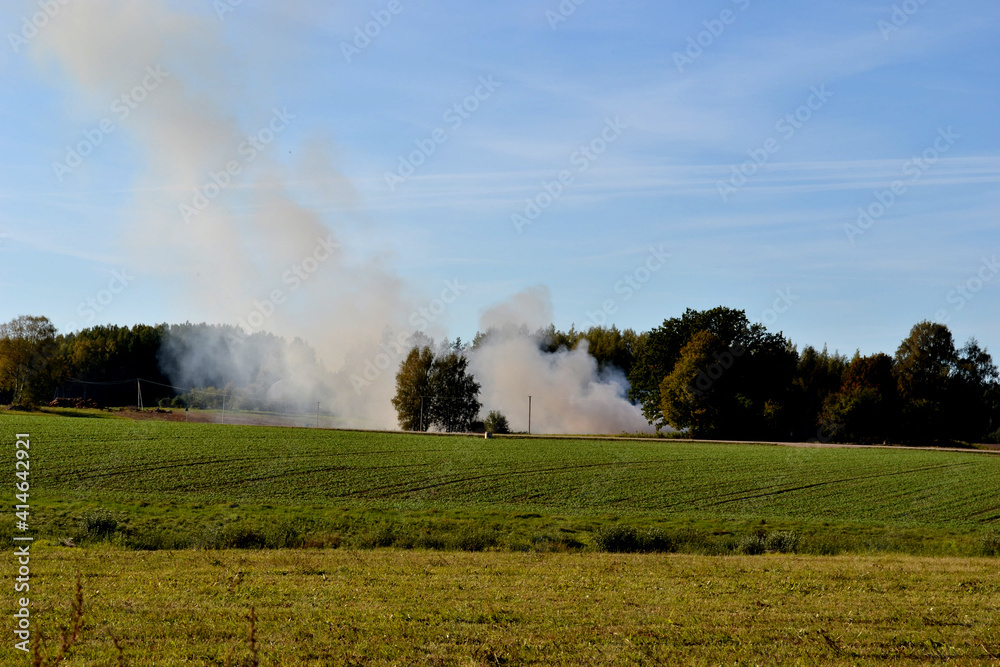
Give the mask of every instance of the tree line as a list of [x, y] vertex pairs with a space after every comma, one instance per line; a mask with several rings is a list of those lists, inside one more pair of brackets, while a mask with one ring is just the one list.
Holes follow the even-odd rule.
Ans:
[[[309, 359], [312, 352], [301, 339], [290, 342], [266, 333], [245, 334], [236, 326], [185, 323], [176, 325], [97, 326], [61, 335], [46, 317], [22, 316], [0, 326], [0, 403], [22, 406], [45, 404], [58, 397], [87, 398], [102, 406], [135, 406], [138, 402], [136, 379], [141, 377], [143, 402], [146, 406], [171, 404], [175, 407], [220, 408], [225, 400], [232, 409], [282, 409], [268, 395], [268, 389], [284, 378], [280, 361], [291, 353]], [[191, 360], [187, 368], [183, 367], [183, 359]], [[182, 381], [186, 386], [176, 387]]]
[[[807, 346], [799, 350], [788, 338], [746, 318], [745, 311], [720, 307], [708, 310], [688, 310], [649, 331], [618, 330], [615, 326], [563, 331], [552, 326], [532, 333], [525, 329], [480, 331], [469, 345], [456, 341], [434, 351], [424, 336], [400, 365], [393, 402], [402, 429], [465, 430], [479, 418], [478, 384], [468, 369], [467, 353], [488, 343], [494, 336], [531, 335], [543, 352], [585, 347], [601, 371], [621, 371], [630, 383], [628, 397], [659, 430], [670, 426], [694, 437], [726, 439], [810, 440], [838, 442], [1000, 442], [1000, 383], [992, 356], [973, 339], [959, 346], [944, 323], [916, 323], [893, 353], [848, 356]], [[165, 400], [184, 406], [213, 407], [226, 395], [234, 409], [271, 409], [267, 389], [282, 379], [279, 359], [286, 355], [315, 360], [315, 355], [302, 340], [289, 342], [263, 332], [247, 337], [236, 327], [207, 324], [99, 326], [61, 335], [46, 317], [23, 316], [0, 325], [0, 403], [39, 405], [57, 396], [87, 396], [106, 406], [136, 404], [135, 387], [122, 383], [142, 377], [152, 383], [143, 389], [147, 405]], [[202, 358], [191, 381], [195, 393], [168, 387], [179, 374], [178, 358]]]
[[[769, 332], [763, 324], [750, 322], [742, 310], [722, 307], [701, 311], [690, 309], [646, 333], [607, 327], [561, 331], [552, 326], [532, 333], [542, 351], [572, 350], [584, 345], [601, 370], [619, 369], [629, 381], [629, 398], [658, 430], [670, 427], [697, 438], [875, 443], [884, 442], [1000, 442], [1000, 387], [997, 368], [988, 352], [972, 338], [959, 348], [946, 325], [924, 321], [914, 325], [895, 353], [848, 356], [807, 345], [800, 351], [784, 334]], [[429, 348], [417, 349], [402, 363], [397, 379], [397, 397], [434, 390], [411, 388], [418, 352], [426, 369], [434, 357]], [[530, 333], [523, 327], [514, 329], [479, 332], [469, 347], [474, 350], [494, 337]], [[413, 421], [400, 411], [400, 426], [407, 430]], [[449, 354], [464, 353], [457, 346]]]

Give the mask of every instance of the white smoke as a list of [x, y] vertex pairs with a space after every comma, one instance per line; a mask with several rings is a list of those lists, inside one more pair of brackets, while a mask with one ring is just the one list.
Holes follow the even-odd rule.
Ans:
[[[139, 280], [158, 277], [184, 300], [184, 310], [212, 322], [238, 324], [248, 333], [267, 331], [290, 340], [299, 336], [313, 346], [330, 374], [317, 379], [310, 355], [284, 355], [269, 364], [269, 378], [287, 394], [297, 389], [357, 426], [396, 428], [396, 417], [391, 404], [395, 371], [408, 349], [407, 329], [419, 295], [408, 294], [389, 257], [366, 254], [338, 243], [367, 223], [351, 210], [358, 196], [347, 179], [335, 168], [333, 140], [297, 123], [305, 122], [279, 101], [251, 98], [229, 70], [233, 58], [216, 15], [199, 16], [171, 8], [167, 0], [88, 0], [68, 4], [32, 44], [33, 56], [43, 65], [54, 64], [75, 86], [73, 105], [99, 117], [112, 114], [107, 104], [143, 86], [142, 101], [132, 98], [128, 118], [118, 118], [117, 136], [124, 135], [138, 148], [142, 163], [134, 184], [134, 198], [123, 219], [125, 244]], [[548, 432], [622, 432], [647, 428], [644, 418], [624, 398], [623, 378], [598, 375], [595, 363], [583, 349], [543, 356], [529, 336], [493, 340], [471, 357], [486, 408], [506, 409], [516, 428], [522, 428], [519, 407], [531, 393], [537, 407], [532, 430]], [[522, 293], [483, 315], [484, 328], [513, 322], [539, 328], [552, 320], [546, 290]], [[190, 387], [201, 375], [219, 375], [207, 350], [221, 347], [218, 339], [165, 365], [177, 369], [176, 383]], [[326, 196], [322, 213], [302, 203], [302, 196], [319, 192]], [[310, 136], [306, 149], [292, 143], [295, 136]], [[298, 164], [287, 164], [287, 154], [302, 155]], [[328, 396], [313, 395], [322, 385]]]
[[542, 351], [537, 333], [542, 324], [551, 322], [552, 311], [547, 288], [533, 288], [515, 295], [506, 302], [490, 308], [481, 317], [481, 329], [494, 331], [481, 346], [469, 353], [471, 370], [482, 386], [481, 399], [485, 411], [498, 409], [504, 412], [514, 430], [526, 431], [528, 426], [528, 396], [532, 397], [531, 431], [535, 433], [614, 434], [652, 431], [651, 427], [638, 408], [626, 399], [628, 384], [622, 373], [614, 368], [599, 374], [596, 360], [588, 353], [585, 340], [573, 350], [563, 349], [551, 354]]
[[[401, 328], [409, 311], [401, 280], [388, 266], [388, 258], [351, 253], [337, 239], [357, 221], [350, 209], [357, 195], [332, 163], [329, 139], [312, 141], [305, 150], [290, 144], [293, 133], [308, 133], [311, 128], [295, 128], [296, 112], [275, 101], [247, 100], [225, 66], [232, 59], [215, 15], [200, 17], [173, 10], [163, 0], [89, 0], [68, 5], [35, 42], [33, 54], [43, 64], [54, 63], [76, 86], [75, 106], [85, 105], [101, 115], [119, 118], [106, 105], [147, 82], [144, 92], [119, 127], [140, 150], [144, 163], [134, 185], [135, 197], [123, 226], [129, 256], [146, 277], [157, 275], [185, 299], [185, 309], [211, 321], [239, 324], [248, 334], [267, 330], [290, 339], [300, 336], [315, 347], [327, 368], [337, 370], [326, 407], [370, 427], [392, 427], [396, 422], [392, 408], [393, 372], [383, 372], [360, 388], [350, 380], [363, 374], [366, 361], [380, 358], [379, 343], [387, 327]], [[301, 204], [286, 183], [304, 183], [312, 191], [336, 197], [340, 215], [333, 219]], [[173, 380], [184, 387], [213, 372], [210, 356], [194, 352], [169, 366], [180, 369]], [[314, 370], [287, 354], [278, 373], [285, 384], [315, 390]], [[283, 164], [282, 157], [291, 152], [304, 155], [301, 166]], [[221, 339], [204, 345], [220, 348]]]

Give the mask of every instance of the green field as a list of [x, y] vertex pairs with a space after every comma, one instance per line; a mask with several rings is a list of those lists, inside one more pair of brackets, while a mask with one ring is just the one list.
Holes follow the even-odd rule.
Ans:
[[32, 526], [51, 539], [100, 540], [144, 549], [198, 546], [395, 546], [529, 549], [578, 548], [591, 544], [598, 528], [616, 523], [668, 531], [695, 552], [727, 552], [743, 534], [793, 530], [801, 537], [800, 550], [821, 553], [848, 551], [900, 551], [918, 554], [975, 555], [981, 537], [1000, 525], [1000, 455], [905, 449], [830, 449], [690, 443], [668, 440], [497, 439], [101, 419], [96, 411], [92, 418], [21, 415], [0, 420], [9, 440], [16, 431], [32, 434]]
[[[60, 415], [13, 414], [0, 417], [13, 484], [13, 434], [31, 434], [31, 528], [40, 539], [32, 546], [32, 628], [47, 635], [51, 657], [60, 626], [70, 625], [75, 580], [80, 578], [84, 602], [81, 633], [64, 665], [504, 665], [927, 664], [1000, 664], [997, 558], [1000, 542], [1000, 457], [986, 453], [898, 449], [830, 449], [693, 443], [671, 440], [499, 439], [142, 421], [114, 418], [102, 412], [67, 411]], [[657, 541], [661, 553], [609, 554], [609, 527]], [[8, 641], [0, 645], [0, 665], [33, 664]], [[14, 556], [0, 566], [4, 587], [13, 590]], [[13, 519], [2, 523], [8, 537], [14, 530]]]

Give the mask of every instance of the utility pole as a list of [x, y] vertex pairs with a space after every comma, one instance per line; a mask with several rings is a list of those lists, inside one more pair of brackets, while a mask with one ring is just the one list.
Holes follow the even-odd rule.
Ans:
[[137, 378], [137, 396], [138, 394], [137, 403], [138, 409], [141, 411], [143, 407], [142, 403], [140, 379]]
[[528, 407], [528, 433], [530, 436], [531, 432], [531, 402], [532, 398], [530, 394], [529, 396]]
[[421, 396], [420, 413], [420, 421], [418, 430], [423, 431], [423, 412], [424, 398], [425, 397]]

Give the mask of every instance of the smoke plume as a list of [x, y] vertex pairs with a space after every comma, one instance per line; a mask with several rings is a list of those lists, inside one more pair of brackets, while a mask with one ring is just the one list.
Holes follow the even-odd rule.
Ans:
[[[138, 280], [158, 279], [183, 299], [184, 310], [208, 321], [238, 325], [237, 334], [223, 328], [172, 348], [174, 357], [163, 360], [173, 382], [183, 386], [201, 385], [207, 378], [250, 373], [230, 370], [232, 362], [246, 357], [238, 347], [260, 331], [308, 341], [329, 373], [319, 379], [310, 354], [284, 354], [268, 360], [268, 381], [306, 402], [319, 401], [330, 411], [361, 427], [395, 428], [397, 422], [391, 404], [395, 371], [408, 349], [410, 322], [420, 295], [408, 293], [388, 256], [361, 252], [340, 243], [368, 222], [352, 208], [359, 196], [336, 167], [330, 137], [319, 136], [279, 100], [262, 100], [247, 93], [235, 75], [223, 28], [214, 13], [202, 16], [174, 9], [166, 0], [90, 0], [68, 4], [32, 44], [34, 59], [70, 80], [75, 94], [68, 102], [91, 118], [111, 117], [118, 125], [108, 143], [125, 136], [142, 160], [132, 187], [132, 201], [123, 213], [123, 239]], [[472, 360], [486, 407], [502, 407], [518, 428], [523, 404], [532, 393], [538, 405], [532, 428], [550, 432], [613, 432], [646, 427], [637, 410], [623, 399], [624, 379], [600, 375], [584, 349], [543, 356], [529, 335], [499, 338], [475, 353]], [[540, 327], [552, 320], [546, 292], [520, 294], [483, 315], [484, 328], [512, 322]], [[326, 195], [321, 212], [302, 203], [302, 184]]]
[[514, 431], [528, 430], [528, 396], [532, 397], [531, 429], [533, 433], [619, 434], [652, 430], [640, 410], [626, 399], [628, 384], [622, 373], [614, 368], [599, 374], [596, 360], [588, 353], [585, 340], [573, 350], [561, 349], [552, 354], [541, 350], [538, 330], [551, 322], [552, 310], [548, 289], [532, 287], [483, 312], [480, 323], [481, 331], [491, 331], [485, 343], [469, 353], [471, 370], [482, 386], [481, 399], [485, 411], [499, 409], [507, 416]]

